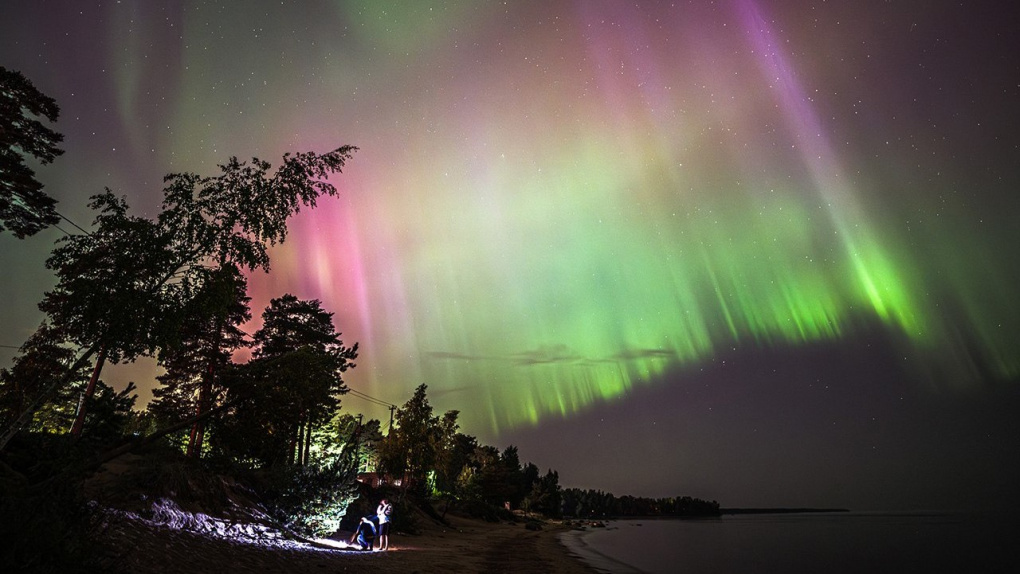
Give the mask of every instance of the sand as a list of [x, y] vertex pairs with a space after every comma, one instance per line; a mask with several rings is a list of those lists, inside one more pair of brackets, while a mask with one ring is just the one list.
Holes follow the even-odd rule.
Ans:
[[[140, 457], [128, 454], [111, 464], [90, 481], [88, 494], [108, 508], [122, 508], [109, 513], [109, 527], [99, 537], [113, 567], [125, 572], [138, 574], [260, 572], [301, 573], [361, 572], [387, 574], [483, 572], [491, 574], [500, 572], [590, 574], [596, 572], [570, 553], [559, 541], [558, 534], [570, 528], [554, 521], [546, 521], [540, 531], [527, 530], [523, 523], [493, 523], [447, 515], [448, 526], [421, 514], [416, 518], [419, 534], [391, 533], [389, 552], [329, 549], [294, 543], [272, 547], [197, 534], [192, 531], [166, 527], [166, 520], [146, 521], [128, 511], [139, 511], [138, 497], [123, 495], [135, 493], [140, 478], [132, 474]], [[351, 533], [340, 533], [324, 543], [339, 545], [350, 539]], [[179, 524], [188, 524], [184, 512], [175, 521]]]
[[427, 524], [419, 535], [391, 534], [390, 550], [385, 552], [369, 552], [350, 550], [331, 550], [302, 545], [289, 548], [270, 548], [201, 536], [192, 533], [130, 521], [117, 522], [104, 537], [115, 556], [114, 563], [125, 571], [139, 574], [181, 572], [222, 574], [226, 572], [269, 572], [292, 573], [368, 572], [382, 574], [474, 572], [496, 573], [511, 572], [518, 574], [543, 573], [591, 574], [596, 572], [578, 560], [559, 542], [558, 535], [568, 527], [548, 521], [541, 531], [527, 530], [522, 523], [489, 523], [450, 516], [450, 526]]

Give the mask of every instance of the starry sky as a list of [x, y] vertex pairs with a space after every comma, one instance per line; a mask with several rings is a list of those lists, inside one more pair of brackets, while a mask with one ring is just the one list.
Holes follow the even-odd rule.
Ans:
[[[36, 171], [63, 214], [83, 227], [91, 220], [86, 197], [107, 187], [126, 196], [137, 213], [156, 214], [166, 172], [212, 173], [230, 156], [278, 161], [285, 151], [326, 151], [347, 143], [361, 148], [335, 183], [342, 194], [292, 218], [288, 240], [272, 252], [272, 271], [249, 278], [254, 315], [284, 292], [323, 301], [348, 343], [358, 340], [362, 355], [347, 384], [381, 400], [401, 405], [423, 381], [437, 410], [460, 409], [462, 430], [494, 445], [518, 444], [523, 459], [560, 470], [561, 484], [648, 496], [683, 494], [719, 500], [725, 506], [843, 506], [857, 508], [966, 508], [1017, 503], [1020, 392], [1020, 305], [1016, 303], [1020, 154], [1020, 66], [1015, 58], [1017, 17], [991, 7], [950, 2], [749, 0], [671, 2], [297, 1], [229, 2], [14, 1], [0, 20], [0, 65], [20, 71], [60, 105], [65, 155]], [[0, 236], [3, 365], [43, 318], [35, 305], [55, 280], [42, 264], [62, 230], [52, 229], [24, 241]], [[110, 382], [137, 381], [147, 402], [155, 364], [143, 361], [109, 371]], [[350, 396], [344, 408], [386, 420], [387, 410]]]

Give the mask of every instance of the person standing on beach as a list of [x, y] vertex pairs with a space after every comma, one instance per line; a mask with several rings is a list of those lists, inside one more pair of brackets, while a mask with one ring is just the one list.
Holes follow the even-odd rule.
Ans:
[[383, 551], [388, 550], [388, 542], [392, 510], [392, 506], [387, 499], [382, 499], [377, 508], [377, 514], [379, 525], [379, 534], [378, 538], [379, 542], [378, 550]]

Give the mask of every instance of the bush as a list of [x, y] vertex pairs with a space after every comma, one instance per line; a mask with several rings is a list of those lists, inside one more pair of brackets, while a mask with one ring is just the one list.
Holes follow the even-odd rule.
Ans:
[[289, 467], [271, 471], [260, 490], [270, 516], [288, 528], [304, 536], [319, 537], [327, 536], [337, 531], [349, 505], [357, 498], [356, 467], [353, 462], [344, 458], [330, 464]]

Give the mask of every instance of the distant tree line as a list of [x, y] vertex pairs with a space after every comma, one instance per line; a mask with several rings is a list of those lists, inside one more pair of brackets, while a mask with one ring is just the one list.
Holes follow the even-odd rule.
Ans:
[[715, 501], [706, 501], [688, 496], [660, 498], [645, 498], [626, 495], [621, 497], [599, 490], [583, 490], [575, 488], [562, 490], [562, 508], [564, 516], [580, 518], [643, 517], [688, 517], [721, 516], [720, 504]]

